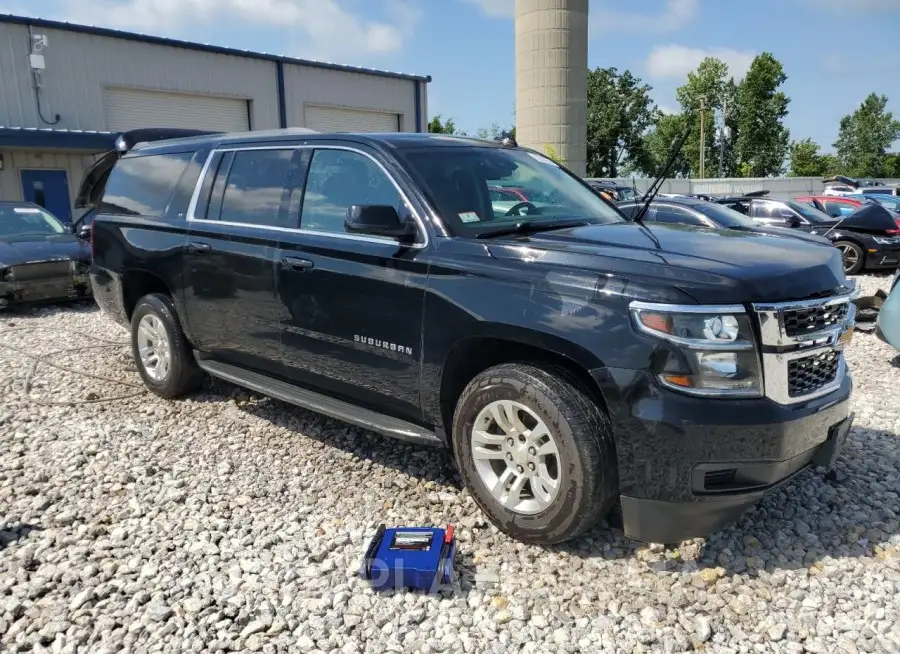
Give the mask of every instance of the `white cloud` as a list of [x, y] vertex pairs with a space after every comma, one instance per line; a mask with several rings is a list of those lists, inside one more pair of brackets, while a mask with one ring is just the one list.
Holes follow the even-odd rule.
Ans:
[[728, 64], [730, 74], [737, 80], [742, 79], [757, 54], [751, 51], [742, 51], [729, 48], [712, 48], [706, 49], [675, 45], [663, 45], [654, 48], [647, 59], [645, 65], [649, 76], [657, 79], [670, 78], [682, 78], [695, 69], [706, 57], [715, 57]]
[[495, 18], [510, 18], [514, 16], [515, 10], [515, 0], [464, 0], [464, 2], [477, 6], [485, 16]]
[[679, 30], [691, 22], [697, 14], [699, 9], [699, 0], [666, 0], [664, 8], [660, 11], [642, 13], [625, 10], [614, 9], [603, 5], [592, 4], [590, 24], [592, 32], [622, 32], [663, 33]]
[[66, 20], [75, 22], [189, 38], [193, 26], [231, 20], [250, 25], [298, 30], [305, 38], [301, 48], [307, 56], [329, 57], [336, 56], [346, 60], [347, 56], [392, 54], [401, 51], [406, 39], [421, 19], [421, 11], [414, 0], [387, 0], [377, 3], [370, 0], [369, 4], [384, 9], [385, 20], [371, 19], [352, 13], [341, 0], [65, 0]]

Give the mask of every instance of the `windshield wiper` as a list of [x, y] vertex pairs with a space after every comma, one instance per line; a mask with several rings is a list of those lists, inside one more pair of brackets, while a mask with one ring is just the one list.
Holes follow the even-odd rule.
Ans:
[[500, 236], [516, 234], [524, 234], [555, 230], [587, 225], [591, 221], [584, 219], [576, 220], [550, 222], [535, 222], [531, 220], [526, 220], [520, 221], [511, 226], [478, 234], [475, 238], [484, 239]]

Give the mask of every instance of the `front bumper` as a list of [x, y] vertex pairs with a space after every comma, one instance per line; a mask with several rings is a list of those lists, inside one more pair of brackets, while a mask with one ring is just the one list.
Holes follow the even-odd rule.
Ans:
[[876, 245], [868, 248], [866, 252], [866, 268], [871, 269], [883, 269], [896, 268], [900, 263], [900, 246], [896, 245]]
[[6, 279], [0, 282], [0, 308], [28, 304], [33, 304], [90, 297], [92, 293], [89, 277], [87, 273], [72, 272], [64, 276], [41, 277], [26, 279]]
[[830, 465], [830, 449], [845, 436], [849, 422], [840, 430], [833, 429], [848, 418], [853, 379], [846, 375], [837, 391], [801, 404], [784, 406], [769, 399], [737, 400], [714, 400], [692, 397], [657, 387], [645, 372], [608, 369], [594, 374], [605, 395], [616, 438], [623, 523], [626, 535], [639, 541], [669, 543], [706, 536], [730, 524], [763, 497], [812, 465]]

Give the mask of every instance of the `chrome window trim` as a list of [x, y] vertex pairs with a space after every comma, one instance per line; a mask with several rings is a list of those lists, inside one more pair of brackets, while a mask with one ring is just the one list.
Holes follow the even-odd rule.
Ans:
[[666, 313], [696, 313], [719, 314], [746, 314], [746, 310], [744, 306], [740, 305], [687, 305], [656, 303], [640, 301], [635, 300], [629, 303], [630, 310], [647, 311], [656, 311]]
[[[328, 144], [308, 144], [306, 145], [241, 146], [215, 148], [211, 149], [205, 161], [191, 197], [186, 214], [186, 219], [189, 223], [212, 224], [304, 235], [322, 236], [354, 241], [396, 245], [400, 247], [412, 249], [425, 249], [430, 241], [426, 225], [407, 195], [383, 164], [367, 152], [354, 147]], [[196, 211], [203, 182], [208, 174], [213, 159], [218, 153], [264, 150], [311, 150], [326, 149], [350, 151], [367, 157], [377, 165], [397, 191], [417, 225], [417, 231], [424, 240], [406, 244], [393, 238], [340, 233], [300, 228], [261, 225], [228, 221], [212, 220], [196, 217]]]

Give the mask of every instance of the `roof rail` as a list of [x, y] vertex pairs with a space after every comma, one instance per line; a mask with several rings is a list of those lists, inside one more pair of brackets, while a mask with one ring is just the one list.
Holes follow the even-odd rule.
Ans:
[[123, 132], [117, 137], [115, 144], [115, 149], [121, 153], [126, 153], [140, 143], [180, 138], [192, 137], [219, 134], [224, 133], [219, 131], [203, 130], [180, 128], [141, 128]]

